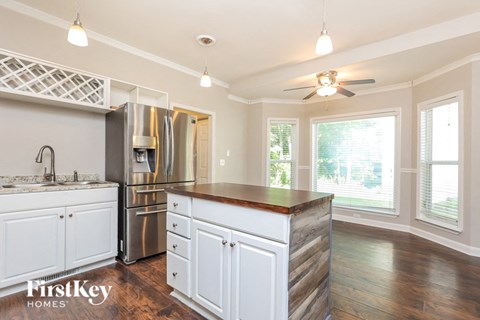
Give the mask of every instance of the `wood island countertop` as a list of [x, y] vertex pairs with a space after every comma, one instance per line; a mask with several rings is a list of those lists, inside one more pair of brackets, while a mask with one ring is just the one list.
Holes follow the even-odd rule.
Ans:
[[213, 184], [202, 184], [178, 187], [169, 188], [165, 190], [166, 192], [181, 195], [208, 200], [257, 209], [266, 210], [284, 214], [297, 214], [309, 208], [323, 203], [332, 200], [334, 196], [333, 194], [298, 190], [293, 190], [249, 185], [226, 183], [215, 183]]

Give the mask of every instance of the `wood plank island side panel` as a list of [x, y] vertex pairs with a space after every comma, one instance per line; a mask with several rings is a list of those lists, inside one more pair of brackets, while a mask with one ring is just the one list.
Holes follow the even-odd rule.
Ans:
[[319, 205], [308, 209], [300, 214], [292, 216], [290, 230], [290, 247], [289, 260], [288, 291], [289, 299], [288, 306], [289, 320], [304, 319], [325, 319], [329, 314], [330, 310], [329, 301], [329, 294], [331, 240], [330, 236], [331, 230], [331, 201]]

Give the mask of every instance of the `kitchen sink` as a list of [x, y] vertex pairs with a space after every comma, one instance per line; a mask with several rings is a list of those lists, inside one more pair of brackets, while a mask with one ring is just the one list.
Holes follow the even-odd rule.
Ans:
[[105, 184], [109, 182], [101, 181], [66, 181], [64, 182], [59, 182], [58, 184], [67, 186], [70, 185], [90, 185]]
[[50, 187], [59, 186], [59, 184], [55, 183], [20, 183], [18, 184], [10, 184], [4, 185], [1, 187], [6, 188], [29, 188], [46, 187]]

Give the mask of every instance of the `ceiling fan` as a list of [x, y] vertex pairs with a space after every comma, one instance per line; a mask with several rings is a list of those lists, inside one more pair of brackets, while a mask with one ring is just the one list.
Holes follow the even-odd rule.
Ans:
[[375, 83], [374, 79], [348, 80], [341, 81], [337, 82], [336, 77], [338, 72], [330, 70], [316, 74], [319, 86], [309, 86], [294, 88], [286, 89], [283, 91], [289, 91], [303, 89], [311, 88], [315, 88], [315, 90], [302, 99], [306, 100], [312, 97], [316, 94], [323, 96], [329, 96], [338, 93], [343, 95], [347, 97], [351, 97], [355, 95], [355, 93], [345, 89], [341, 86], [351, 85], [366, 84]]

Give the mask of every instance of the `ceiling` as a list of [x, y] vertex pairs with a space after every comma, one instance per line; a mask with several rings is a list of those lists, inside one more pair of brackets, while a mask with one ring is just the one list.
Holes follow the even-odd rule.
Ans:
[[[313, 51], [322, 26], [322, 0], [244, 0], [240, 1], [210, 0], [183, 1], [121, 0], [51, 0], [47, 1], [29, 0], [1, 0], [0, 6], [18, 11], [30, 7], [69, 23], [73, 20], [78, 6], [83, 24], [91, 42], [105, 36], [183, 66], [187, 73], [197, 76], [201, 75], [206, 59], [210, 75], [219, 81], [214, 82], [228, 87], [229, 93], [250, 100], [265, 98], [301, 100], [311, 89], [283, 92], [285, 88], [316, 85], [315, 73], [331, 69], [339, 71], [338, 79], [376, 78], [375, 85], [349, 86], [349, 90], [356, 91], [388, 86], [408, 82], [448, 64], [480, 51], [480, 0], [441, 1], [437, 0], [346, 0], [340, 1], [326, 0], [326, 25], [334, 45], [334, 53], [319, 58]], [[213, 35], [218, 42], [209, 48], [199, 46], [194, 38], [201, 34]]]

